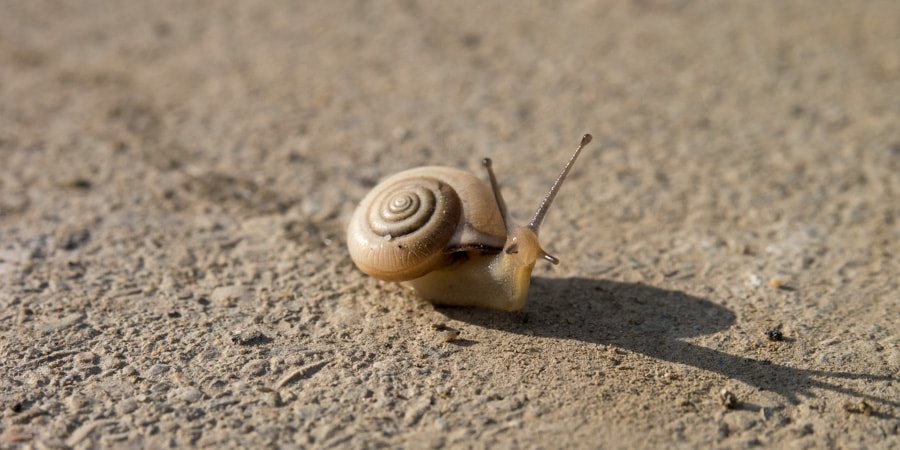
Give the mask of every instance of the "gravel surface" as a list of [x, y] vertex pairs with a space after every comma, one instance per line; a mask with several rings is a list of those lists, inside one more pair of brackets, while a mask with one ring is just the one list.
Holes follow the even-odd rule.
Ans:
[[[619, 448], [830, 448], [900, 448], [900, 22], [900, 2], [830, 0], [701, 2], [670, 0], [539, 2], [369, 2], [57, 1], [0, 1], [0, 448], [330, 447]], [[563, 264], [537, 263], [528, 305], [520, 313], [431, 306], [401, 286], [366, 277], [353, 266], [344, 243], [347, 222], [357, 203], [377, 181], [402, 169], [437, 163], [481, 173], [480, 160], [490, 156], [514, 217], [527, 220], [584, 132], [595, 135], [542, 228], [542, 245]]]

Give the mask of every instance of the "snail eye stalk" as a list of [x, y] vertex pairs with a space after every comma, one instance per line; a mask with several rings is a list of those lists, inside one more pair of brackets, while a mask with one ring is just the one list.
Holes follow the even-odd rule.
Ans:
[[482, 163], [487, 172], [491, 187], [506, 230], [507, 236], [512, 235], [514, 227], [506, 205], [501, 193], [499, 185], [492, 167], [492, 160], [489, 158], [484, 158]]
[[558, 192], [575, 162], [582, 150], [592, 139], [592, 135], [586, 133], [582, 138], [579, 145], [564, 167], [562, 171], [557, 178], [527, 227], [533, 231], [537, 236], [541, 225], [545, 218], [548, 211]]

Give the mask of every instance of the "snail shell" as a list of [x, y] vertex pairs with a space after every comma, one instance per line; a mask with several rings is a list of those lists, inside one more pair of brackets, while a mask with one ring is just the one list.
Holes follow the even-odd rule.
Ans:
[[461, 170], [443, 167], [422, 167], [401, 172], [382, 181], [363, 199], [351, 218], [347, 239], [351, 258], [364, 273], [383, 280], [404, 282], [425, 298], [440, 305], [481, 306], [512, 311], [519, 311], [527, 301], [531, 273], [537, 259], [543, 258], [555, 264], [560, 262], [543, 250], [538, 239], [539, 229], [561, 185], [582, 149], [592, 139], [589, 134], [582, 137], [581, 143], [560, 174], [530, 222], [524, 226], [515, 226], [509, 216], [488, 158], [483, 161], [490, 180], [490, 186], [477, 177]]
[[506, 232], [502, 216], [491, 189], [485, 182], [470, 173], [447, 167], [430, 166], [403, 171], [388, 178], [376, 186], [362, 201], [352, 217], [348, 231], [348, 245], [352, 259], [363, 272], [385, 281], [403, 281], [415, 279], [447, 263], [455, 252], [477, 250], [496, 253], [502, 249], [506, 240]]

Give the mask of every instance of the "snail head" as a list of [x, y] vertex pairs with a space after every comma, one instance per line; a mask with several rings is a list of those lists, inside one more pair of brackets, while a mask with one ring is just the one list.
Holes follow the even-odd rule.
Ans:
[[507, 240], [502, 251], [509, 255], [514, 255], [515, 259], [522, 265], [532, 265], [538, 258], [542, 258], [554, 264], [558, 264], [559, 260], [542, 249], [538, 239], [539, 230], [561, 186], [582, 150], [592, 139], [591, 134], [585, 134], [582, 138], [580, 144], [572, 155], [544, 198], [534, 216], [527, 226], [521, 227], [514, 225], [500, 191], [499, 184], [493, 171], [491, 159], [487, 158], [483, 159], [483, 164], [487, 170], [493, 192], [506, 228]]

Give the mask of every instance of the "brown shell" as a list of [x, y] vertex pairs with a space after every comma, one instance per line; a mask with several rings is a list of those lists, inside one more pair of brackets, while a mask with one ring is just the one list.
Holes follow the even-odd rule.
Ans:
[[351, 258], [362, 271], [376, 278], [391, 281], [401, 281], [415, 279], [451, 261], [450, 255], [456, 251], [477, 249], [492, 252], [501, 250], [507, 237], [501, 215], [489, 185], [470, 173], [448, 167], [422, 167], [398, 173], [378, 184], [362, 201], [351, 218], [347, 238]]

